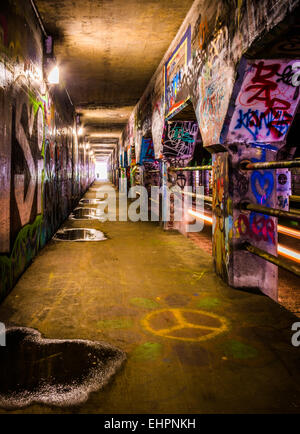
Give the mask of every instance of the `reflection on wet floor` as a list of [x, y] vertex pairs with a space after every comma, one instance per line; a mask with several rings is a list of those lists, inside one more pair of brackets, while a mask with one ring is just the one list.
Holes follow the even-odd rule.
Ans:
[[38, 331], [33, 329], [20, 327], [12, 327], [6, 330], [6, 346], [0, 348], [1, 369], [0, 374], [0, 407], [11, 409], [24, 407], [34, 402], [60, 406], [76, 405], [86, 401], [90, 392], [98, 390], [103, 387], [121, 366], [126, 358], [125, 353], [118, 349], [105, 343], [82, 340], [57, 340], [43, 339]]
[[81, 207], [83, 208], [78, 207], [80, 208], [75, 208], [69, 217], [72, 220], [76, 219], [81, 220], [87, 220], [92, 219], [90, 220], [97, 219], [103, 221], [105, 221], [105, 215], [103, 210], [96, 208], [87, 208]]
[[80, 205], [88, 204], [91, 205], [97, 205], [103, 203], [104, 199], [89, 199], [83, 198], [85, 199], [81, 199], [79, 202]]
[[107, 240], [107, 238], [104, 234], [104, 233], [98, 230], [86, 228], [64, 228], [66, 229], [61, 229], [57, 231], [53, 238], [53, 240], [58, 241], [100, 241]]

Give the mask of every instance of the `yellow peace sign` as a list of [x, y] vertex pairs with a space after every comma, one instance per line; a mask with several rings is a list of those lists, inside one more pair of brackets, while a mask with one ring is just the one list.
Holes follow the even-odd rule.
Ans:
[[197, 342], [207, 340], [212, 338], [228, 329], [228, 324], [225, 318], [215, 314], [199, 310], [180, 308], [167, 308], [165, 309], [157, 310], [146, 315], [142, 321], [142, 325], [150, 332], [161, 337], [185, 341]]

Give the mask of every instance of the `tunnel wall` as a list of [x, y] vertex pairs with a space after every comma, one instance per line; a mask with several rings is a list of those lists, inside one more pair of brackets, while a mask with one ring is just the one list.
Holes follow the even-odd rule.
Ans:
[[[133, 153], [139, 158], [142, 136], [152, 136], [154, 144], [156, 158], [162, 157], [162, 139], [166, 118], [180, 110], [188, 98], [192, 102], [198, 122], [204, 146], [208, 148], [219, 142], [221, 133], [237, 74], [238, 66], [244, 54], [257, 44], [279, 24], [294, 10], [299, 6], [299, 1], [284, 0], [280, 1], [270, 0], [239, 1], [233, 0], [200, 1], [196, 0], [147, 87], [143, 95], [135, 107], [123, 132], [120, 149], [120, 153], [127, 152], [129, 160]], [[274, 56], [285, 54], [292, 57], [299, 45], [298, 34], [299, 24], [289, 27], [289, 41], [282, 42], [277, 51], [273, 48]]]
[[[243, 242], [248, 242], [276, 256], [277, 252], [277, 219], [254, 212], [241, 211], [240, 205], [245, 201], [270, 207], [278, 208], [277, 197], [276, 171], [243, 172], [240, 165], [243, 161], [257, 162], [272, 161], [280, 158], [280, 152], [285, 146], [289, 130], [299, 106], [299, 93], [291, 82], [291, 73], [295, 60], [299, 60], [300, 39], [299, 1], [284, 0], [204, 1], [196, 0], [131, 115], [122, 135], [120, 151], [129, 161], [139, 160], [142, 137], [152, 137], [154, 145], [156, 159], [168, 161], [163, 144], [168, 141], [168, 122], [188, 105], [192, 105], [196, 116], [203, 145], [213, 156], [213, 213], [213, 255], [216, 272], [231, 286], [246, 288], [258, 288], [271, 297], [277, 300], [277, 267], [242, 250]], [[178, 160], [182, 159], [189, 144], [189, 137], [182, 133], [177, 148], [183, 150]]]
[[74, 110], [62, 86], [54, 86], [48, 88], [43, 78], [43, 35], [29, 1], [2, 1], [0, 8], [0, 157], [1, 164], [0, 181], [0, 272], [1, 276], [0, 291], [0, 299], [3, 299], [32, 259], [51, 237], [92, 180], [92, 176], [88, 173], [87, 160], [79, 155]]

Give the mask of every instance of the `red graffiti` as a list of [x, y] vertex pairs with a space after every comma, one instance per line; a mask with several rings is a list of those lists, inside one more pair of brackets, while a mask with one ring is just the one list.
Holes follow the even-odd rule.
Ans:
[[270, 80], [270, 79], [277, 74], [281, 66], [280, 64], [265, 65], [263, 61], [252, 65], [256, 68], [256, 72], [254, 76], [251, 81], [253, 83], [245, 89], [246, 91], [257, 90], [255, 94], [248, 98], [247, 103], [250, 103], [254, 101], [263, 101], [265, 104], [267, 109], [270, 110], [273, 108], [284, 110], [288, 110], [291, 106], [290, 103], [282, 99], [276, 97], [272, 97], [272, 92], [276, 90], [278, 86], [277, 82]]
[[250, 213], [250, 219], [248, 219], [248, 216], [244, 214], [240, 214], [237, 224], [237, 228], [240, 235], [247, 236], [253, 238], [257, 241], [265, 240], [263, 241], [271, 241], [272, 244], [275, 244], [275, 226], [273, 221], [268, 217], [264, 215], [260, 215], [255, 213]]

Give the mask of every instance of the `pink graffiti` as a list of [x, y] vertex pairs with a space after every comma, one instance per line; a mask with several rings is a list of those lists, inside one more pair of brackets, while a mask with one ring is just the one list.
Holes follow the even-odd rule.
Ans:
[[253, 238], [257, 241], [271, 241], [272, 244], [275, 244], [275, 226], [273, 221], [268, 217], [264, 215], [259, 215], [255, 213], [251, 213], [250, 220], [246, 214], [240, 214], [237, 224], [237, 228], [240, 235], [247, 236]]

